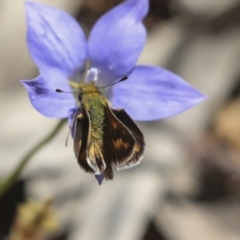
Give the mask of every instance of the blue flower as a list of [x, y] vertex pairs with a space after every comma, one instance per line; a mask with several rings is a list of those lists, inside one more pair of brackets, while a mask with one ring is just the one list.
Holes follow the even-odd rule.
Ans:
[[127, 75], [129, 79], [111, 87], [109, 97], [112, 108], [123, 108], [134, 119], [139, 121], [158, 120], [175, 115], [192, 107], [204, 100], [205, 96], [192, 87], [178, 76], [165, 69], [155, 66], [140, 65], [134, 66], [143, 48], [146, 38], [146, 30], [142, 22], [148, 11], [148, 0], [128, 0], [114, 8], [101, 17], [94, 26], [87, 41], [82, 29], [76, 21], [64, 11], [42, 4], [30, 2], [26, 3], [27, 25], [27, 43], [32, 59], [38, 67], [40, 73], [38, 77], [30, 81], [25, 79], [21, 81], [27, 90], [31, 102], [35, 109], [47, 117], [60, 118], [71, 118], [74, 111], [79, 108], [73, 94], [59, 94], [54, 90], [59, 89], [66, 91], [71, 91], [68, 80], [73, 78], [83, 70], [88, 60], [89, 66], [89, 75], [97, 79], [97, 85], [104, 85], [112, 83], [123, 76]]

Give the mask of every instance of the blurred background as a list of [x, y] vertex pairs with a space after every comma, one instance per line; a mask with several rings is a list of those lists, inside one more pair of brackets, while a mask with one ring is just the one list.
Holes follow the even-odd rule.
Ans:
[[[65, 148], [65, 140], [69, 129], [66, 125], [56, 138], [34, 157], [19, 180], [0, 200], [0, 239], [15, 239], [12, 234], [21, 224], [21, 218], [31, 215], [43, 214], [47, 221], [37, 237], [25, 236], [24, 240], [40, 239], [59, 240], [201, 240], [240, 240], [240, 65], [240, 0], [234, 0], [150, 0], [150, 11], [144, 22], [148, 31], [148, 39], [138, 63], [162, 66], [178, 74], [195, 87], [208, 96], [207, 100], [198, 106], [182, 114], [159, 122], [138, 123], [146, 138], [146, 152], [143, 162], [135, 168], [115, 173], [115, 181], [104, 181], [100, 188], [92, 175], [84, 173], [77, 165], [72, 149], [72, 140]], [[29, 56], [25, 39], [26, 27], [23, 0], [1, 0], [0, 5], [0, 172], [0, 182], [8, 175], [25, 153], [54, 127], [56, 120], [46, 118], [37, 112], [30, 104], [26, 91], [19, 82], [20, 79], [31, 79], [37, 76], [38, 71]], [[46, 0], [41, 2], [64, 9], [76, 18], [87, 33], [100, 16], [121, 1], [117, 0]]]

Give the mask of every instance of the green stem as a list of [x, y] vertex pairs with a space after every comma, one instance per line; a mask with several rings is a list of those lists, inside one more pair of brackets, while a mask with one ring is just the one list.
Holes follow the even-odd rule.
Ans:
[[10, 175], [1, 183], [0, 188], [0, 197], [11, 187], [20, 175], [23, 170], [31, 158], [43, 147], [55, 137], [55, 136], [63, 126], [65, 124], [66, 120], [60, 120], [51, 132], [37, 144], [28, 152], [25, 154], [19, 162], [19, 163]]

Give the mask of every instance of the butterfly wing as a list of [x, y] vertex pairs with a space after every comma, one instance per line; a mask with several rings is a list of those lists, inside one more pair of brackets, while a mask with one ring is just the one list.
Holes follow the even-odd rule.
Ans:
[[84, 106], [81, 107], [81, 112], [82, 114], [77, 117], [76, 132], [82, 132], [81, 137], [79, 133], [79, 135], [75, 135], [76, 142], [75, 147], [75, 153], [77, 153], [77, 158], [80, 165], [85, 171], [94, 173], [95, 174], [100, 174], [105, 170], [106, 166], [104, 159], [102, 146], [101, 145], [101, 139], [100, 142], [96, 139], [93, 138], [92, 135], [91, 120], [88, 112]]
[[126, 126], [123, 122], [118, 119], [111, 109], [107, 106], [105, 110], [105, 114], [106, 122], [104, 130], [104, 156], [106, 163], [107, 166], [111, 166], [112, 162], [116, 164], [116, 166], [120, 166], [125, 163], [129, 161], [132, 158], [134, 150], [135, 143], [136, 141], [130, 130]]
[[122, 109], [118, 110], [112, 109], [113, 114], [114, 114], [119, 121], [128, 128], [132, 135], [134, 139], [134, 146], [133, 151], [131, 157], [127, 159], [123, 159], [119, 161], [119, 158], [116, 162], [117, 170], [121, 170], [123, 169], [130, 168], [140, 163], [143, 157], [143, 154], [145, 146], [144, 137], [142, 133], [136, 124], [126, 112]]
[[89, 172], [94, 173], [93, 169], [88, 165], [87, 160], [87, 148], [88, 142], [89, 124], [89, 118], [84, 108], [82, 108], [80, 113], [77, 115], [75, 120], [74, 121], [74, 149], [75, 155], [77, 159], [80, 166], [87, 172]]
[[76, 118], [74, 138], [74, 151], [79, 164], [85, 171], [97, 174], [104, 172], [106, 179], [113, 179], [112, 163], [116, 164], [118, 170], [132, 167], [141, 162], [145, 144], [143, 135], [135, 123], [124, 110], [113, 110], [108, 107], [110, 106], [105, 106], [104, 113], [104, 121], [103, 130], [104, 134], [102, 137], [103, 147], [91, 140], [91, 123], [89, 115], [86, 109], [82, 107], [81, 112]]

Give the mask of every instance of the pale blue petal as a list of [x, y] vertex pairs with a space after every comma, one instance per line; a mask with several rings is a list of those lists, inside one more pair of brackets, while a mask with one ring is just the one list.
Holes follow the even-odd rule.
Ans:
[[146, 37], [146, 30], [142, 23], [142, 20], [145, 16], [148, 10], [148, 0], [128, 0], [119, 5], [108, 12], [97, 21], [90, 34], [88, 48], [89, 46], [89, 53], [91, 61], [91, 66], [99, 69], [101, 73], [99, 77], [101, 81], [105, 81], [104, 85], [122, 77], [128, 73], [134, 66], [143, 48]]
[[60, 89], [66, 91], [71, 91], [68, 83], [64, 76], [56, 69], [49, 69], [49, 72], [41, 73], [36, 79], [32, 80], [22, 80], [21, 82], [25, 87], [27, 89], [30, 101], [34, 108], [42, 114], [48, 117], [57, 118], [66, 118], [70, 115], [70, 110], [76, 107], [76, 101], [72, 93], [62, 93], [56, 92], [56, 89]]
[[176, 115], [200, 103], [206, 98], [205, 96], [175, 74], [163, 68], [146, 66], [137, 66], [129, 76], [129, 79], [113, 86], [111, 90], [111, 98], [112, 108], [124, 108], [133, 119], [141, 121], [156, 120]]
[[94, 175], [96, 179], [97, 180], [99, 185], [101, 185], [105, 177], [104, 173], [103, 173], [99, 175], [96, 174]]
[[67, 76], [73, 75], [83, 67], [87, 56], [87, 43], [83, 32], [78, 23], [69, 15], [62, 10], [39, 3], [29, 2], [26, 3], [27, 27], [27, 42], [30, 53], [36, 65], [43, 71], [46, 67], [50, 67], [57, 68], [63, 72]]

